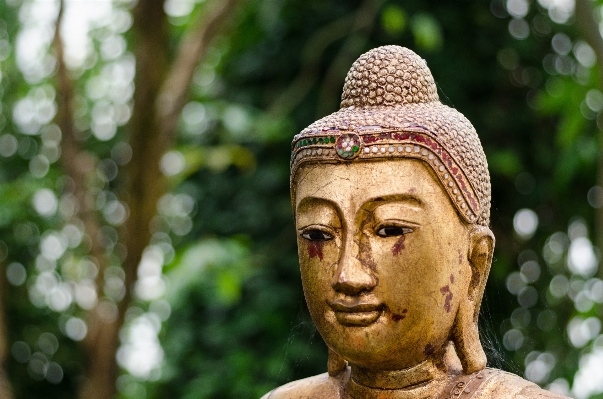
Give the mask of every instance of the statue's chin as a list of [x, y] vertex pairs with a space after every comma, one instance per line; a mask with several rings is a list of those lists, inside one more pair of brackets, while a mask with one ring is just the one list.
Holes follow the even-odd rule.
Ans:
[[362, 367], [378, 370], [396, 370], [411, 367], [423, 361], [426, 357], [423, 351], [416, 351], [417, 343], [406, 345], [396, 338], [396, 334], [388, 329], [385, 324], [380, 322], [380, 314], [375, 315], [363, 315], [354, 319], [346, 315], [346, 324], [340, 323], [336, 316], [333, 317], [337, 320], [333, 324], [316, 326], [327, 345], [349, 362]]

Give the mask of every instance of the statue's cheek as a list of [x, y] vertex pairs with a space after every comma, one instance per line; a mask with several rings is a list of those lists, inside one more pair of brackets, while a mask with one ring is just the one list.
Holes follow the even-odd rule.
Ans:
[[323, 290], [330, 288], [332, 278], [337, 268], [339, 256], [339, 248], [335, 240], [321, 241], [300, 240], [298, 244], [300, 264], [303, 278], [305, 276], [304, 283]]

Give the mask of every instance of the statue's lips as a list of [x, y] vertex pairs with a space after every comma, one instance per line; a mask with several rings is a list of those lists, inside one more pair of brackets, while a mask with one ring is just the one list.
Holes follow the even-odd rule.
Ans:
[[339, 323], [346, 326], [367, 326], [375, 322], [380, 316], [384, 307], [382, 303], [369, 303], [357, 302], [348, 304], [341, 301], [329, 302], [329, 305], [334, 312], [336, 318]]

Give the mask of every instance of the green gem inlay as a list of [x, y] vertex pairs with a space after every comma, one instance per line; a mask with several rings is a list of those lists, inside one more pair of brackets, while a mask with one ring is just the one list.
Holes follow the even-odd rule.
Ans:
[[359, 148], [358, 146], [353, 146], [352, 150], [354, 151], [352, 152], [358, 152]]
[[344, 156], [345, 153], [344, 152], [342, 149], [339, 149], [338, 152], [338, 154]]
[[302, 142], [302, 146], [306, 146], [307, 144], [307, 140], [303, 140]]
[[313, 144], [316, 144], [318, 142], [317, 138], [313, 138]]
[[330, 142], [333, 143], [335, 143], [335, 137], [331, 136], [330, 138]]

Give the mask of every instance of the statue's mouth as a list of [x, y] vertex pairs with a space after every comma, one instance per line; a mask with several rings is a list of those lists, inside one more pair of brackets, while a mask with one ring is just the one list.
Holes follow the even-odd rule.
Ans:
[[380, 316], [384, 307], [382, 303], [369, 303], [356, 301], [353, 303], [349, 303], [342, 301], [329, 302], [329, 305], [334, 312], [336, 318], [339, 323], [345, 326], [367, 326], [375, 322]]

